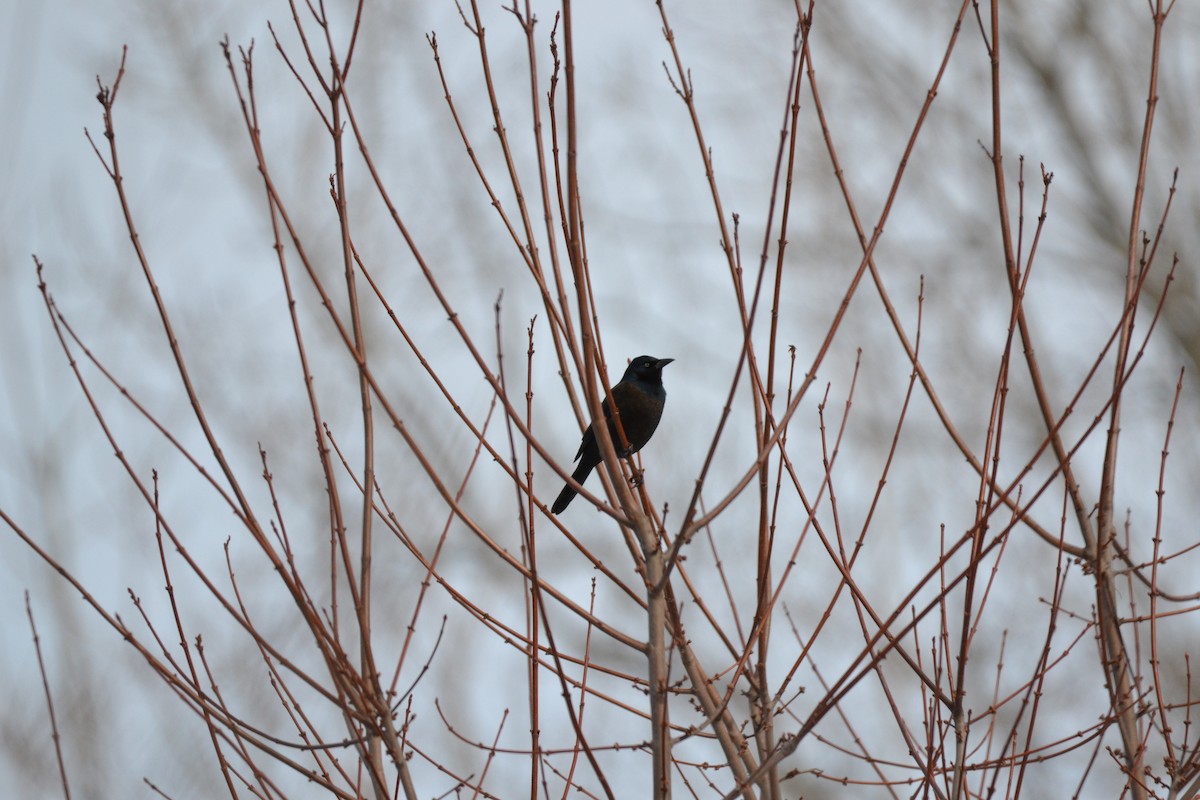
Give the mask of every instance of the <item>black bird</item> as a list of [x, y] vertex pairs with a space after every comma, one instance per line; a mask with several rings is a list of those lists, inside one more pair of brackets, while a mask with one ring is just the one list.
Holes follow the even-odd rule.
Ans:
[[[636, 358], [631, 362], [620, 381], [610, 389], [610, 394], [618, 409], [621, 427], [629, 447], [622, 450], [622, 440], [611, 413], [608, 397], [603, 402], [602, 407], [612, 441], [619, 457], [625, 458], [637, 452], [649, 441], [660, 421], [665, 403], [666, 393], [662, 383], [662, 369], [675, 359], [670, 358], [660, 359], [644, 355]], [[593, 426], [589, 425], [583, 436], [579, 450], [575, 458], [579, 463], [572, 475], [573, 480], [582, 485], [592, 471], [603, 460]], [[568, 483], [559, 494], [551, 509], [556, 515], [565, 510], [577, 493]]]

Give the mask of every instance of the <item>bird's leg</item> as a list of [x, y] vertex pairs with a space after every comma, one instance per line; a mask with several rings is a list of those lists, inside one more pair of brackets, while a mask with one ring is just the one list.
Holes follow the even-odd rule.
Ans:
[[642, 485], [644, 474], [644, 470], [640, 470], [633, 466], [631, 461], [631, 469], [632, 473], [630, 483], [632, 488], [637, 488]]

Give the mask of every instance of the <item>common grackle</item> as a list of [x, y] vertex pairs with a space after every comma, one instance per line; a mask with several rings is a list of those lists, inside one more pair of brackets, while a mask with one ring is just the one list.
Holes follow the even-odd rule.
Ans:
[[[659, 423], [665, 403], [666, 393], [662, 383], [662, 369], [675, 359], [670, 358], [660, 359], [643, 355], [633, 360], [618, 383], [611, 388], [610, 394], [618, 409], [620, 424], [629, 447], [622, 451], [622, 440], [610, 410], [608, 398], [603, 401], [602, 407], [612, 441], [619, 457], [625, 458], [639, 451], [650, 439]], [[582, 485], [592, 471], [603, 460], [592, 424], [588, 425], [575, 460], [579, 462], [572, 475], [573, 480]], [[556, 515], [564, 511], [576, 495], [576, 490], [566, 484], [550, 509]]]

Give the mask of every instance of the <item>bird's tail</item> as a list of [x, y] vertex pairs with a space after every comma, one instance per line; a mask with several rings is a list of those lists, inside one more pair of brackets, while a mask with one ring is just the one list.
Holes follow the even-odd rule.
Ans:
[[[566, 484], [559, 494], [551, 508], [552, 513], [556, 515], [565, 510], [577, 494], [576, 490], [572, 488], [570, 484]], [[572, 475], [573, 480], [582, 485], [596, 465], [596, 464], [581, 462], [576, 468]]]

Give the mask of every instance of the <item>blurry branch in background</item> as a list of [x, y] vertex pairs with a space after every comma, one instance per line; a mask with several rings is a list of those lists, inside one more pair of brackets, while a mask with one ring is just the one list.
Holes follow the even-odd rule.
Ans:
[[[875, 220], [865, 224], [839, 156], [837, 123], [827, 118], [810, 40], [820, 35], [813, 4], [797, 9], [779, 141], [756, 269], [745, 269], [739, 215], [727, 213], [684, 45], [659, 2], [668, 83], [687, 112], [704, 170], [740, 330], [724, 347], [735, 365], [709, 447], [673, 535], [637, 459], [623, 460], [606, 425], [597, 425], [602, 485], [579, 493], [625, 543], [630, 563], [613, 565], [575, 529], [588, 507], [553, 517], [534, 483], [558, 487], [571, 470], [534, 430], [537, 333], [549, 329], [554, 364], [580, 427], [601, 416], [611, 382], [604, 349], [605, 311], [593, 293], [581, 186], [573, 5], [566, 1], [546, 33], [528, 2], [503, 8], [528, 53], [530, 140], [510, 134], [478, 2], [458, 9], [478, 52], [482, 89], [501, 156], [482, 157], [433, 33], [426, 39], [462, 146], [541, 306], [526, 328], [524, 375], [504, 364], [512, 339], [495, 300], [494, 345], [464, 322], [441, 270], [406, 221], [350, 88], [366, 8], [360, 3], [341, 28], [321, 6], [291, 4], [296, 46], [271, 30], [275, 50], [308, 100], [330, 144], [329, 212], [339, 234], [340, 275], [335, 280], [312, 251], [262, 135], [253, 47], [221, 46], [258, 171], [300, 368], [296, 388], [308, 410], [326, 510], [328, 547], [318, 564], [306, 555], [316, 534], [292, 524], [265, 450], [257, 447], [262, 474], [241, 475], [207, 414], [130, 208], [114, 111], [126, 65], [100, 91], [105, 139], [92, 144], [113, 185], [183, 391], [203, 435], [203, 454], [161, 424], [76, 333], [42, 281], [48, 317], [93, 414], [151, 516], [173, 631], [168, 637], [136, 594], [141, 627], [129, 627], [7, 513], [4, 522], [67, 580], [203, 724], [229, 796], [311, 796], [313, 783], [333, 797], [550, 796], [779, 798], [839, 791], [945, 798], [1020, 796], [1027, 780], [1138, 798], [1191, 796], [1200, 780], [1200, 747], [1189, 737], [1192, 705], [1187, 641], [1161, 634], [1164, 619], [1195, 615], [1197, 595], [1165, 591], [1163, 573], [1190, 548], [1162, 549], [1167, 450], [1185, 382], [1180, 375], [1162, 449], [1152, 558], [1142, 564], [1135, 530], [1119, 535], [1115, 495], [1121, 410], [1130, 408], [1130, 382], [1163, 311], [1164, 289], [1143, 332], [1134, 325], [1161, 247], [1174, 184], [1150, 236], [1142, 226], [1161, 39], [1169, 7], [1153, 6], [1153, 47], [1137, 185], [1130, 216], [1125, 301], [1085, 376], [1065, 404], [1047, 384], [1027, 315], [1030, 280], [1050, 209], [1051, 172], [1042, 166], [1040, 198], [1026, 195], [1024, 158], [1005, 166], [1000, 4], [961, 3]], [[980, 259], [1005, 271], [1008, 297], [976, 298], [1003, 309], [1007, 326], [984, 404], [956, 421], [920, 355], [930, 337], [922, 278], [911, 329], [889, 290], [876, 250], [957, 50], [982, 45], [989, 59], [990, 142], [1001, 256]], [[785, 346], [777, 325], [793, 287], [785, 250], [795, 223], [796, 169], [803, 144], [824, 149], [862, 253], [812, 350]], [[880, 512], [885, 493], [917, 492], [933, 476], [895, 467], [911, 410], [927, 400], [946, 442], [961, 455], [956, 493], [974, 517], [963, 530], [942, 529], [936, 557], [887, 587], [867, 578], [871, 543], [896, 531]], [[815, 400], [817, 376], [867, 286], [910, 366], [904, 391], [890, 408], [882, 467], [859, 462], [844, 448], [863, 365], [857, 360], [838, 420], [832, 384]], [[216, 575], [160, 503], [157, 471], [148, 480], [126, 456], [92, 383], [106, 382], [196, 470], [237, 524]], [[219, 626], [249, 641], [279, 708], [275, 721], [253, 721], [192, 625], [193, 612], [176, 593], [180, 569], [219, 605]], [[454, 333], [430, 351], [412, 321], [418, 298], [389, 294], [383, 272], [400, 260], [375, 261], [359, 243], [358, 215], [378, 201]], [[418, 427], [382, 376], [365, 328], [382, 317], [423, 370], [428, 401], [446, 409], [468, 437]], [[308, 332], [328, 322], [357, 378], [359, 426], [345, 434], [332, 422]], [[237, 575], [247, 549], [265, 558], [290, 603], [286, 637], [271, 633]], [[510, 575], [522, 588], [518, 613], [445, 568], [453, 535], [473, 538], [486, 571]], [[410, 560], [419, 579], [402, 588], [409, 611], [405, 632], [380, 629], [378, 556]], [[460, 721], [441, 702], [485, 684], [499, 650], [523, 665], [506, 677], [510, 695]], [[584, 597], [541, 552], [545, 530], [594, 569]], [[1016, 443], [1013, 393], [1030, 391], [1042, 424], [1031, 451]], [[1025, 571], [1037, 572], [1043, 619], [1004, 617], [1027, 589]], [[400, 445], [417, 465], [416, 476], [381, 474], [379, 454]], [[797, 411], [816, 405], [820, 472], [815, 481], [803, 466], [815, 461]], [[493, 395], [482, 411], [461, 400], [463, 370], [483, 379]], [[1063, 426], [1089, 390], [1090, 424], [1069, 439]], [[483, 473], [509, 487], [474, 502], [467, 488]], [[1102, 424], [1107, 435], [1099, 461], [1080, 463], [1081, 448]], [[822, 141], [804, 143], [799, 122], [804, 111], [817, 114]], [[464, 664], [444, 665], [443, 640], [466, 641]], [[1057, 523], [1035, 515], [1036, 502], [1060, 494]], [[1083, 469], [1101, 476], [1099, 496], [1090, 499], [1077, 477]], [[1096, 406], [1093, 383], [1110, 361], [1115, 375]], [[323, 319], [308, 316], [297, 285], [317, 295]], [[1185, 672], [1185, 688], [1164, 686], [1163, 663]], [[453, 610], [436, 625], [427, 619], [435, 595]], [[352, 191], [346, 173], [363, 168], [371, 190]], [[439, 522], [412, 510], [434, 504]], [[960, 429], [985, 431], [977, 446]], [[438, 457], [458, 441], [458, 460]]]
[[62, 752], [61, 740], [54, 708], [53, 695], [47, 674], [41, 646], [41, 641], [37, 628], [28, 592], [25, 592], [25, 599], [26, 612], [29, 623], [46, 701], [47, 716], [51, 727], [51, 737], [54, 743], [55, 757], [59, 772], [63, 796], [69, 799], [71, 795], [68, 775]]

